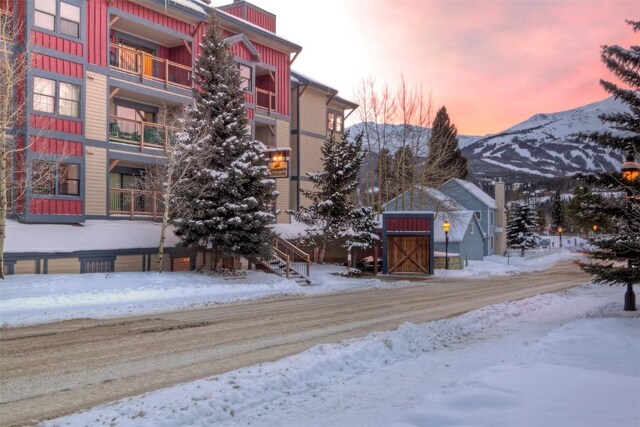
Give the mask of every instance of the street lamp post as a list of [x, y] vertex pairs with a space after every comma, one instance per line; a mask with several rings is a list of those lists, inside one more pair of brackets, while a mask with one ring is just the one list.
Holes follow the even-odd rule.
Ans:
[[[635, 161], [635, 156], [633, 152], [630, 152], [621, 168], [622, 178], [630, 184], [636, 180], [640, 174], [640, 167]], [[636, 311], [635, 295], [632, 284], [628, 282], [625, 294], [624, 311]], [[626, 190], [627, 194], [627, 209], [629, 213], [629, 224], [632, 225], [633, 218], [631, 218], [632, 202], [632, 197], [633, 195], [631, 186], [629, 185]], [[627, 261], [629, 270], [632, 266], [631, 258]]]
[[562, 238], [563, 228], [558, 226], [557, 231], [559, 235], [559, 247], [562, 248]]
[[443, 224], [443, 230], [445, 234], [445, 269], [449, 270], [448, 255], [448, 248], [449, 238], [448, 236], [450, 228], [450, 224], [446, 219]]

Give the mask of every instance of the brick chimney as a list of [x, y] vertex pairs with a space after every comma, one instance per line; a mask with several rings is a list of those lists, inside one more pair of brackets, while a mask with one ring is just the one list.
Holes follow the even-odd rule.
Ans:
[[498, 255], [503, 255], [507, 249], [506, 244], [506, 212], [505, 189], [505, 185], [501, 179], [495, 183], [495, 200], [497, 208], [496, 213], [495, 236], [496, 236], [495, 249], [495, 253]]

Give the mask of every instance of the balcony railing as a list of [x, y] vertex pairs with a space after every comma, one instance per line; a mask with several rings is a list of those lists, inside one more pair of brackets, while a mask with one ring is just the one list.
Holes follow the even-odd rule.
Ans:
[[171, 86], [175, 86], [183, 88], [192, 88], [191, 80], [192, 68], [166, 59], [157, 57], [145, 52], [116, 44], [110, 43], [110, 66], [115, 69], [140, 76], [141, 81], [148, 79], [164, 83], [165, 87]]
[[258, 88], [256, 88], [257, 106], [268, 110], [269, 114], [276, 109], [276, 94], [270, 91]]
[[112, 215], [129, 215], [131, 219], [138, 217], [151, 217], [155, 219], [161, 216], [162, 208], [162, 199], [160, 193], [152, 191], [148, 191], [131, 189], [122, 189], [110, 188], [110, 195], [109, 213]]
[[110, 116], [109, 137], [111, 141], [121, 142], [139, 145], [141, 149], [145, 147], [166, 149], [176, 129], [175, 128], [155, 123], [126, 119], [115, 116]]

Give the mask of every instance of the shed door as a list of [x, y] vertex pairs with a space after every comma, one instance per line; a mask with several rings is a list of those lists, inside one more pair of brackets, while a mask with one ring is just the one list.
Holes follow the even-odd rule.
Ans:
[[388, 236], [388, 243], [387, 257], [388, 273], [409, 272], [415, 272], [429, 274], [429, 237], [425, 236]]

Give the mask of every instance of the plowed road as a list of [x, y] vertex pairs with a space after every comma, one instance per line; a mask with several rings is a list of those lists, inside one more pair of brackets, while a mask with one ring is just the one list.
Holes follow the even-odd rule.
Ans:
[[362, 336], [373, 331], [392, 330], [404, 322], [423, 322], [452, 316], [491, 304], [564, 289], [589, 281], [574, 263], [560, 263], [548, 271], [530, 274], [479, 279], [432, 279], [410, 287], [368, 290], [309, 297], [292, 297], [216, 306], [157, 315], [104, 320], [83, 319], [0, 331], [0, 425], [20, 425], [77, 411], [81, 409], [178, 383], [210, 376], [261, 362], [276, 360], [305, 350], [316, 344], [339, 341], [348, 338]]

